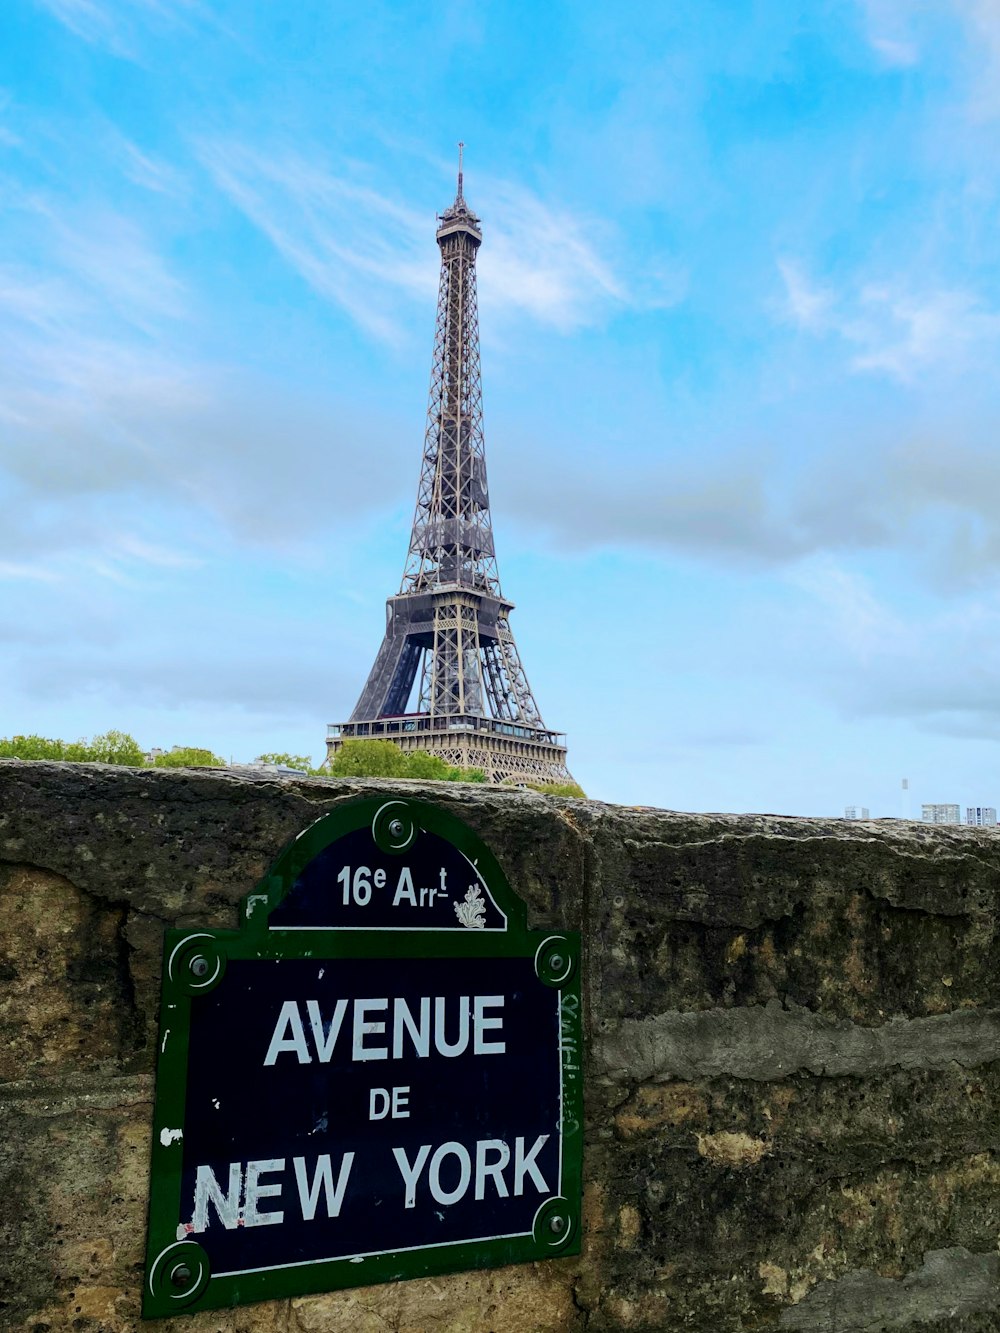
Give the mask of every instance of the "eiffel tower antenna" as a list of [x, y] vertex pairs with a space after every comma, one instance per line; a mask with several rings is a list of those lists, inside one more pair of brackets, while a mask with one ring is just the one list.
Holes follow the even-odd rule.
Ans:
[[387, 600], [386, 633], [350, 721], [328, 727], [327, 758], [332, 759], [347, 739], [392, 739], [406, 752], [427, 751], [453, 765], [483, 769], [490, 782], [570, 781], [563, 735], [546, 729], [528, 683], [509, 624], [513, 604], [501, 592], [489, 506], [483, 426], [475, 256], [482, 241], [480, 221], [465, 201], [463, 190], [464, 143], [460, 143], [456, 200], [438, 219], [436, 237], [442, 258], [426, 433], [412, 530], [399, 593]]

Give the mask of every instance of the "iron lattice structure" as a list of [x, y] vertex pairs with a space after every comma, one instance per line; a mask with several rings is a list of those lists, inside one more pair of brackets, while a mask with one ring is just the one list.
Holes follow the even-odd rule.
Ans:
[[436, 238], [442, 255], [427, 425], [415, 514], [400, 592], [387, 600], [386, 633], [350, 721], [328, 727], [328, 760], [348, 738], [393, 739], [404, 751], [425, 750], [456, 766], [482, 768], [491, 782], [570, 781], [563, 737], [545, 727], [524, 671], [508, 621], [514, 606], [501, 593], [489, 505], [484, 442], [475, 257], [482, 240], [481, 224], [464, 199], [461, 155], [456, 200], [439, 218]]

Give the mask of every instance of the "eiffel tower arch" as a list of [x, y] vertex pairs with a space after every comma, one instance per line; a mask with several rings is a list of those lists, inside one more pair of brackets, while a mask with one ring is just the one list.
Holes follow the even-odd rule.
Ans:
[[475, 257], [482, 240], [481, 224], [464, 199], [461, 144], [457, 194], [453, 205], [439, 217], [436, 238], [442, 256], [428, 416], [414, 521], [400, 591], [387, 600], [386, 633], [350, 720], [328, 726], [327, 758], [332, 760], [346, 739], [390, 739], [406, 752], [427, 751], [457, 766], [482, 768], [490, 782], [570, 781], [563, 735], [546, 728], [532, 693], [509, 624], [514, 605], [501, 592], [490, 513], [484, 444]]

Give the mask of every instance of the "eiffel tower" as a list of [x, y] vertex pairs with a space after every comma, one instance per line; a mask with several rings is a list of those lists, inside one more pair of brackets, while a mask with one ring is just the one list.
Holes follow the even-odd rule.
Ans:
[[[509, 624], [513, 604], [501, 593], [489, 507], [483, 428], [475, 257], [482, 240], [480, 221], [463, 196], [462, 148], [459, 144], [458, 188], [454, 204], [438, 218], [436, 237], [442, 256], [427, 427], [414, 521], [400, 591], [388, 599], [385, 637], [349, 722], [328, 727], [327, 758], [332, 759], [346, 739], [383, 738], [396, 742], [404, 752], [427, 751], [452, 765], [482, 769], [490, 782], [570, 781], [563, 735], [546, 729], [528, 683]], [[416, 687], [415, 709], [408, 710]]]

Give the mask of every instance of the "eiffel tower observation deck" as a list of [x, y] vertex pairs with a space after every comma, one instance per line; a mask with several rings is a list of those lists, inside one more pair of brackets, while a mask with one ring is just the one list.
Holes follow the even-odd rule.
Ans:
[[412, 532], [399, 594], [388, 598], [385, 636], [349, 722], [328, 726], [328, 760], [350, 739], [389, 739], [406, 752], [427, 751], [452, 765], [482, 769], [491, 783], [570, 782], [563, 735], [546, 728], [525, 675], [508, 620], [515, 605], [501, 593], [489, 506], [483, 428], [475, 257], [482, 240], [481, 224], [464, 199], [461, 144], [457, 194], [453, 205], [439, 217], [436, 237], [442, 257], [427, 427]]

